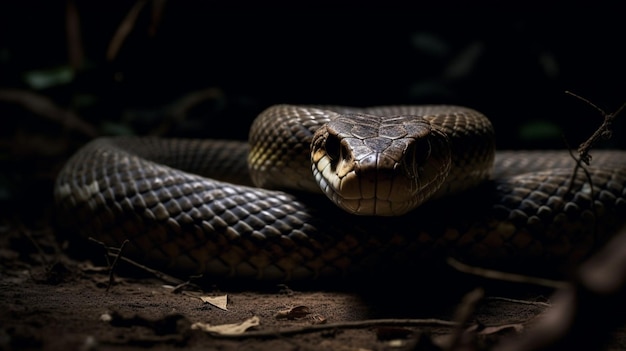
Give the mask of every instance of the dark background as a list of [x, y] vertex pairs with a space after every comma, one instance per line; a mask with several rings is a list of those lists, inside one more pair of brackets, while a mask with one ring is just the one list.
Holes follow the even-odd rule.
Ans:
[[[67, 157], [79, 146], [98, 135], [123, 134], [233, 138], [245, 139], [250, 121], [266, 107], [278, 103], [366, 105], [443, 103], [467, 105], [483, 112], [494, 121], [500, 148], [562, 148], [565, 140], [574, 147], [591, 135], [603, 120], [600, 112], [564, 92], [568, 89], [588, 99], [607, 112], [616, 111], [626, 100], [626, 56], [624, 48], [626, 28], [623, 12], [615, 5], [542, 4], [501, 7], [476, 3], [462, 5], [444, 4], [440, 6], [386, 2], [364, 6], [323, 6], [301, 2], [288, 7], [266, 3], [252, 6], [240, 3], [221, 4], [166, 0], [102, 2], [72, 0], [64, 1], [16, 1], [0, 4], [0, 117], [2, 121], [0, 200], [4, 209], [25, 208], [49, 203], [54, 176]], [[601, 146], [625, 148], [623, 114], [614, 124], [614, 137]]]

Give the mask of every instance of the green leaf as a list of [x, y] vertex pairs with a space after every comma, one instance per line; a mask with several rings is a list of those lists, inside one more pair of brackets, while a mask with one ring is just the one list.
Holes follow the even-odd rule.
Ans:
[[74, 72], [70, 66], [60, 66], [42, 70], [34, 70], [24, 73], [24, 79], [31, 88], [38, 90], [49, 88], [54, 86], [66, 84], [70, 82], [74, 79]]

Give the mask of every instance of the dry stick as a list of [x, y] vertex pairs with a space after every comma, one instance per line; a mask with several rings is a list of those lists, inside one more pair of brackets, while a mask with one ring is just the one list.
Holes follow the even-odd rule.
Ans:
[[468, 265], [453, 258], [448, 258], [447, 263], [458, 271], [469, 274], [475, 275], [480, 277], [518, 283], [524, 283], [558, 289], [568, 287], [570, 284], [566, 282], [524, 275], [505, 272]]
[[[582, 163], [582, 157], [578, 158], [575, 156], [565, 138], [562, 138], [566, 146], [570, 156], [575, 162], [575, 166], [569, 181], [568, 187], [566, 191], [565, 195], [571, 194], [572, 195], [574, 194], [573, 190], [575, 182], [579, 169], [582, 169], [584, 173], [588, 183], [590, 187], [590, 196], [592, 200], [595, 198], [595, 193], [592, 179], [590, 174], [588, 170]], [[600, 223], [596, 221], [595, 226], [594, 233], [593, 231], [594, 242], [596, 242], [598, 237], [598, 227]], [[595, 201], [591, 201], [591, 208], [593, 213], [597, 215]], [[584, 181], [581, 185], [581, 189], [584, 185]]]
[[153, 0], [151, 4], [152, 5], [151, 20], [148, 31], [148, 34], [152, 37], [156, 36], [157, 29], [162, 21], [164, 14], [167, 0]]
[[146, 0], [139, 0], [133, 5], [122, 22], [111, 40], [107, 49], [106, 56], [107, 60], [111, 61], [115, 59], [125, 40], [132, 30], [142, 9], [148, 1]]
[[604, 118], [603, 122], [586, 141], [580, 144], [578, 148], [579, 158], [576, 158], [572, 153], [569, 145], [567, 145], [571, 155], [576, 161], [575, 174], [578, 168], [582, 167], [584, 169], [580, 163], [583, 162], [587, 165], [589, 165], [592, 157], [589, 153], [591, 147], [597, 143], [601, 139], [607, 140], [611, 138], [612, 134], [612, 123], [616, 116], [626, 107], [626, 102], [619, 109], [612, 113], [608, 113], [587, 99], [569, 91], [565, 91], [566, 94], [573, 96], [586, 103], [596, 109]]
[[84, 58], [84, 52], [83, 48], [80, 27], [80, 15], [76, 5], [76, 0], [68, 0], [66, 3], [66, 32], [68, 55], [71, 67], [75, 72], [83, 68]]
[[98, 135], [97, 128], [81, 119], [79, 115], [70, 110], [62, 108], [57, 105], [49, 98], [43, 95], [25, 90], [19, 89], [0, 89], [0, 100], [18, 105], [38, 116], [52, 121], [68, 129], [77, 131], [85, 136], [94, 137]]
[[[575, 156], [566, 138], [563, 135], [562, 139], [570, 156], [575, 162], [575, 166], [569, 181], [568, 190], [567, 188], [566, 194], [571, 194], [573, 189], [574, 183], [579, 169], [582, 169], [590, 185], [592, 185], [591, 175], [587, 169], [582, 164], [582, 159]], [[591, 188], [591, 196], [593, 199], [594, 195], [593, 190], [593, 185]], [[582, 183], [581, 187], [584, 185]]]
[[461, 303], [455, 312], [453, 320], [458, 324], [452, 334], [451, 342], [443, 348], [445, 350], [456, 350], [461, 343], [465, 329], [470, 319], [474, 314], [477, 305], [484, 297], [484, 290], [480, 288], [477, 288], [466, 294], [463, 298]]
[[423, 326], [446, 327], [456, 327], [460, 324], [452, 321], [437, 319], [373, 319], [369, 320], [364, 320], [315, 325], [310, 325], [302, 327], [275, 330], [259, 331], [250, 331], [240, 334], [230, 334], [210, 333], [210, 335], [219, 338], [237, 339], [252, 338], [272, 338], [299, 334], [316, 332], [337, 329], [350, 329], [371, 327], [380, 326]]
[[46, 256], [44, 251], [36, 240], [32, 236], [30, 232], [24, 225], [22, 222], [16, 219], [16, 224], [18, 232], [22, 235], [26, 237], [31, 244], [35, 247], [40, 258], [42, 264], [45, 270], [49, 272], [51, 265], [47, 261]]
[[[588, 139], [579, 145], [578, 149], [579, 157], [575, 157], [565, 138], [563, 138], [571, 157], [576, 161], [576, 164], [569, 183], [567, 194], [570, 194], [573, 188], [575, 179], [579, 169], [582, 169], [586, 176], [590, 187], [590, 193], [591, 199], [595, 199], [594, 188], [590, 173], [582, 164], [583, 162], [589, 167], [592, 157], [589, 153], [591, 148], [601, 139], [607, 140], [612, 137], [612, 123], [615, 118], [622, 110], [626, 106], [625, 102], [619, 109], [612, 113], [607, 113], [589, 100], [569, 91], [565, 91], [566, 94], [571, 95], [585, 102], [596, 109], [604, 118], [603, 122]], [[591, 206], [594, 213], [596, 213], [595, 202], [591, 201]], [[595, 225], [598, 226], [601, 224], [596, 222]], [[597, 234], [598, 230], [593, 231]]]
[[[201, 290], [199, 286], [191, 282], [195, 279], [200, 279], [204, 276], [202, 275], [199, 275], [195, 276], [191, 276], [189, 280], [180, 283], [174, 286], [171, 291], [172, 293], [177, 294], [186, 291], [185, 289], [188, 288], [192, 288], [195, 290]], [[175, 279], [177, 278], [172, 278]]]
[[109, 281], [106, 290], [108, 292], [113, 283], [114, 277], [114, 271], [116, 267], [120, 257], [122, 257], [123, 250], [125, 246], [128, 242], [128, 240], [124, 240], [120, 246], [118, 254], [116, 255], [114, 260], [110, 268], [109, 273]]
[[615, 118], [626, 106], [626, 102], [617, 110], [612, 113], [607, 113], [589, 100], [569, 91], [565, 91], [566, 94], [571, 95], [585, 102], [599, 111], [604, 118], [602, 125], [594, 132], [590, 138], [589, 138], [579, 146], [578, 150], [580, 158], [585, 164], [589, 165], [589, 163], [592, 158], [589, 154], [591, 147], [601, 139], [608, 140], [612, 135], [612, 123]]
[[[140, 269], [151, 274], [155, 277], [169, 284], [173, 285], [177, 285], [184, 284], [185, 282], [160, 271], [153, 269], [141, 264], [126, 257], [121, 256], [121, 251], [122, 247], [118, 248], [110, 247], [106, 245], [106, 244], [91, 237], [89, 237], [89, 240], [94, 242], [101, 246], [107, 250], [107, 255], [115, 257], [115, 262], [119, 259]], [[117, 251], [117, 253], [112, 253], [113, 251]]]

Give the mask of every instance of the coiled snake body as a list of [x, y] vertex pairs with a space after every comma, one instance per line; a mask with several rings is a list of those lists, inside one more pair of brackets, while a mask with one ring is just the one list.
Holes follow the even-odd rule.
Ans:
[[592, 165], [588, 169], [589, 179], [581, 170], [573, 177], [575, 162], [566, 151], [494, 152], [493, 130], [486, 118], [474, 110], [455, 106], [401, 106], [364, 109], [279, 105], [268, 108], [255, 120], [250, 133], [250, 145], [238, 141], [141, 138], [99, 138], [86, 145], [69, 160], [56, 179], [55, 196], [61, 219], [74, 231], [116, 246], [129, 239], [125, 253], [150, 266], [184, 275], [203, 273], [210, 276], [281, 280], [344, 276], [353, 273], [419, 267], [430, 260], [451, 256], [469, 263], [513, 271], [553, 274], [580, 262], [626, 221], [626, 151], [594, 151]]

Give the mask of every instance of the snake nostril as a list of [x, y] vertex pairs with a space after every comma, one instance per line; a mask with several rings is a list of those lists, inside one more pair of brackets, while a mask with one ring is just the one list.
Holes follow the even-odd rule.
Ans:
[[341, 143], [339, 139], [336, 135], [329, 134], [324, 145], [325, 150], [327, 155], [329, 156], [331, 160], [334, 165], [338, 162], [342, 154], [342, 147]]

